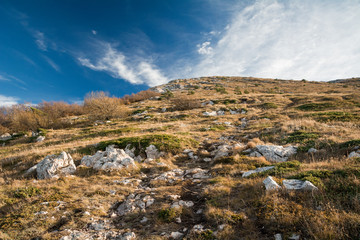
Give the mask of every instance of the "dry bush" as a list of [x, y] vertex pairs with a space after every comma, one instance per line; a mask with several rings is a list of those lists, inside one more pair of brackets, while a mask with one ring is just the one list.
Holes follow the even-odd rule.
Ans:
[[160, 96], [160, 93], [155, 92], [150, 90], [146, 90], [135, 94], [130, 95], [126, 95], [121, 99], [123, 100], [125, 104], [130, 104], [130, 103], [142, 101], [148, 99], [152, 97], [159, 96]]
[[202, 107], [201, 106], [201, 102], [197, 99], [192, 98], [188, 96], [179, 96], [178, 98], [170, 100], [173, 105], [173, 110], [176, 111], [180, 111], [189, 110]]
[[88, 93], [84, 100], [84, 109], [87, 114], [88, 112], [90, 119], [103, 120], [108, 120], [112, 118], [122, 117], [126, 115], [127, 113], [123, 100], [119, 98], [113, 97], [109, 97], [107, 93], [101, 91], [99, 92], [94, 92]]
[[70, 104], [63, 102], [47, 102], [43, 101], [43, 102], [39, 104], [39, 109], [46, 113], [48, 116], [54, 119], [64, 117], [78, 115], [82, 115], [83, 113], [83, 107], [77, 104]]
[[44, 117], [44, 113], [41, 111], [35, 108], [24, 105], [15, 105], [10, 108], [8, 113], [9, 117], [11, 120], [10, 126], [12, 130], [16, 132], [21, 131], [25, 131], [30, 130], [35, 131], [39, 128], [41, 127], [46, 128], [46, 120]]

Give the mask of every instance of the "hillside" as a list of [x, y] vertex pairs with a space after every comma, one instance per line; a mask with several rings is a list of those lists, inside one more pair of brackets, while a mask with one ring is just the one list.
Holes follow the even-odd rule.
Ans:
[[[106, 120], [92, 119], [87, 115], [66, 118], [72, 125], [56, 129], [42, 129], [37, 132], [2, 137], [0, 148], [0, 239], [254, 239], [359, 239], [360, 232], [360, 79], [351, 79], [329, 82], [319, 82], [233, 77], [205, 77], [178, 80], [150, 89], [160, 94], [145, 100], [126, 104], [123, 116]], [[43, 161], [47, 155], [63, 153], [57, 157], [49, 157]], [[38, 134], [46, 137], [34, 142]], [[28, 170], [37, 164], [37, 169]]]

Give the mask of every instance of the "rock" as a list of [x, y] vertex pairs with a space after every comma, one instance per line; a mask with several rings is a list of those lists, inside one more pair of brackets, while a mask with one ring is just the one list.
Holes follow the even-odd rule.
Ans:
[[157, 177], [151, 180], [151, 182], [158, 181], [165, 181], [171, 183], [172, 183], [179, 180], [183, 180], [183, 177], [184, 171], [180, 169], [173, 169], [173, 170], [163, 173]]
[[257, 145], [255, 148], [250, 150], [252, 152], [248, 155], [251, 157], [257, 157], [264, 156], [268, 161], [281, 162], [287, 161], [290, 156], [296, 154], [297, 150], [297, 147], [293, 146], [289, 146], [284, 148], [283, 146], [271, 145]]
[[194, 225], [192, 229], [192, 231], [196, 233], [200, 233], [204, 231], [204, 226], [200, 224], [196, 224], [198, 225]]
[[185, 176], [192, 178], [198, 179], [202, 179], [209, 178], [209, 176], [205, 174], [209, 171], [205, 170], [204, 170], [200, 168], [196, 168], [187, 170], [186, 169]]
[[130, 194], [125, 201], [120, 204], [116, 211], [117, 212], [119, 216], [123, 216], [129, 213], [131, 213], [137, 211], [143, 211], [152, 204], [153, 204], [155, 200], [150, 196], [141, 197], [141, 195], [140, 194], [135, 196], [134, 194]]
[[141, 219], [140, 223], [146, 223], [148, 220], [148, 218], [144, 216], [142, 220]]
[[268, 176], [263, 182], [267, 191], [272, 190], [276, 190], [281, 188], [273, 179], [271, 176]]
[[45, 136], [39, 136], [36, 138], [36, 142], [41, 142], [45, 140]]
[[206, 116], [217, 116], [217, 112], [215, 111], [211, 111], [213, 112], [204, 112], [203, 115]]
[[239, 114], [240, 113], [236, 110], [230, 110], [230, 114], [235, 115], [235, 114]]
[[150, 159], [153, 160], [158, 159], [160, 156], [160, 154], [157, 149], [154, 145], [151, 145], [147, 147], [145, 151], [146, 155], [147, 155], [147, 159], [150, 160]]
[[210, 153], [214, 156], [214, 160], [216, 160], [222, 157], [224, 157], [229, 156], [230, 152], [232, 149], [233, 148], [229, 145], [223, 144], [225, 145], [222, 145], [218, 146], [216, 150], [215, 150]]
[[34, 137], [40, 136], [39, 135], [39, 133], [37, 132], [33, 132], [33, 130], [31, 136]]
[[242, 118], [241, 121], [240, 129], [241, 128], [242, 129], [246, 127], [248, 123], [247, 119], [246, 118]]
[[35, 215], [46, 215], [49, 213], [46, 211], [38, 211], [40, 212], [36, 212]]
[[0, 136], [0, 141], [6, 141], [11, 139], [12, 138], [11, 134], [7, 133], [4, 134]]
[[299, 240], [300, 239], [300, 235], [295, 234], [291, 234], [293, 235], [288, 238], [290, 240]]
[[210, 100], [210, 101], [203, 102], [201, 105], [203, 106], [210, 105], [212, 105], [210, 106], [214, 105], [214, 102]]
[[176, 223], [181, 223], [182, 221], [181, 222], [181, 217], [177, 217], [175, 220]]
[[185, 201], [181, 200], [178, 202], [174, 202], [171, 206], [171, 208], [179, 208], [184, 206], [189, 208], [194, 206], [194, 203], [191, 201]]
[[136, 239], [136, 234], [133, 232], [127, 232], [129, 233], [125, 233], [121, 236], [120, 240], [131, 240]]
[[216, 112], [216, 115], [220, 116], [225, 115], [225, 111], [220, 110]]
[[310, 148], [307, 153], [316, 153], [318, 150], [314, 148]]
[[275, 240], [282, 240], [282, 236], [279, 232], [278, 234], [275, 234], [274, 237]]
[[308, 191], [317, 190], [319, 189], [310, 182], [308, 181], [303, 181], [295, 179], [285, 179], [287, 180], [283, 180], [283, 186], [288, 190], [301, 190]]
[[91, 156], [84, 156], [81, 161], [81, 164], [86, 166], [91, 167], [97, 170], [111, 170], [120, 169], [124, 167], [129, 168], [127, 167], [132, 167], [136, 168], [136, 165], [133, 159], [122, 149], [117, 149], [112, 145], [107, 147], [105, 151], [98, 151], [95, 155]]
[[131, 158], [135, 158], [136, 157], [135, 154], [135, 149], [136, 151], [135, 147], [131, 148], [131, 144], [128, 144], [125, 148], [124, 150], [126, 154], [128, 154]]
[[183, 239], [181, 238], [185, 235], [183, 233], [177, 232], [172, 232], [170, 236], [172, 239]]
[[76, 167], [72, 158], [69, 153], [63, 152], [59, 155], [50, 155], [46, 156], [43, 160], [36, 165], [29, 169], [25, 174], [25, 175], [29, 175], [30, 174], [36, 170], [38, 179], [47, 179], [57, 177], [59, 177], [59, 175], [68, 175], [73, 173], [76, 171]]
[[206, 162], [211, 162], [213, 160], [210, 158], [204, 158], [203, 161]]
[[351, 152], [348, 156], [348, 160], [350, 158], [360, 158], [360, 150], [355, 151]]
[[247, 177], [251, 175], [251, 174], [263, 172], [270, 170], [275, 168], [275, 166], [266, 166], [268, 167], [263, 167], [255, 169], [256, 170], [251, 170], [243, 173], [242, 176], [243, 177]]
[[167, 110], [167, 108], [163, 108], [162, 107], [161, 112], [166, 112]]

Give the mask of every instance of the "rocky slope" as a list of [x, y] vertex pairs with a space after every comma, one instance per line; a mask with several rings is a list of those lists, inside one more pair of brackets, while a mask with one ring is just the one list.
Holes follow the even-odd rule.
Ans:
[[162, 95], [128, 105], [130, 116], [105, 122], [80, 122], [88, 116], [79, 117], [79, 123], [70, 128], [47, 131], [45, 138], [38, 142], [29, 142], [26, 136], [14, 138], [12, 134], [2, 136], [3, 144], [0, 148], [1, 169], [0, 174], [0, 239], [247, 239], [356, 239], [360, 237], [360, 98], [360, 83], [358, 79], [345, 80], [333, 82], [316, 82], [230, 77], [205, 77], [207, 78], [177, 80], [152, 89]]

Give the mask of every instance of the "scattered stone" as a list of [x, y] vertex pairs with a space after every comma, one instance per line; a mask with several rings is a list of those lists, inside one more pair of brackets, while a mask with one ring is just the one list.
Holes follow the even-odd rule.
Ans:
[[194, 203], [191, 201], [185, 201], [181, 200], [178, 202], [174, 202], [171, 206], [171, 208], [179, 208], [183, 206], [190, 208], [194, 206]]
[[140, 223], [146, 223], [148, 220], [148, 218], [144, 216], [142, 220], [141, 219]]
[[68, 175], [72, 174], [76, 171], [76, 167], [72, 158], [69, 153], [63, 152], [59, 155], [50, 155], [46, 156], [43, 160], [26, 171], [25, 176], [29, 175], [36, 171], [37, 173], [37, 178], [40, 179], [47, 179], [51, 178], [58, 177], [61, 175]]
[[263, 182], [267, 191], [272, 190], [276, 190], [281, 188], [271, 176], [268, 176]]
[[319, 189], [310, 182], [308, 181], [303, 181], [295, 179], [285, 179], [287, 180], [283, 180], [283, 184], [285, 188], [285, 189], [290, 190], [301, 190], [308, 191], [317, 190]]
[[151, 181], [151, 182], [158, 181], [165, 181], [171, 183], [175, 182], [176, 181], [183, 180], [183, 177], [184, 171], [180, 169], [173, 169], [173, 170], [163, 173], [157, 177], [152, 180]]
[[11, 139], [12, 138], [11, 134], [7, 133], [4, 134], [0, 136], [0, 141], [6, 141]]
[[200, 233], [204, 231], [204, 226], [200, 224], [196, 225], [194, 225], [192, 229], [192, 231], [196, 233]]
[[291, 236], [287, 239], [292, 240], [299, 240], [300, 239], [300, 235], [294, 234], [293, 232], [292, 236]]
[[214, 156], [214, 160], [216, 160], [222, 157], [224, 157], [229, 156], [230, 152], [232, 149], [233, 148], [229, 145], [226, 144], [218, 146], [216, 150], [215, 150], [210, 153]]
[[316, 153], [318, 150], [314, 148], [310, 148], [308, 151], [308, 153]]
[[185, 235], [183, 233], [177, 232], [172, 232], [170, 236], [171, 236], [172, 239], [180, 239]]
[[91, 156], [84, 156], [81, 161], [81, 164], [86, 166], [91, 167], [97, 170], [109, 170], [120, 169], [124, 167], [129, 168], [127, 167], [132, 167], [136, 168], [136, 166], [134, 160], [122, 149], [117, 149], [112, 145], [107, 147], [105, 151], [98, 151], [95, 155]]
[[360, 150], [355, 151], [351, 152], [348, 156], [348, 158], [360, 158]]
[[259, 157], [263, 156], [269, 161], [282, 162], [287, 161], [290, 156], [296, 154], [297, 150], [297, 147], [293, 146], [289, 146], [284, 148], [283, 146], [271, 145], [257, 145], [255, 148], [244, 151], [246, 153], [250, 152], [249, 156], [252, 157]]
[[35, 215], [46, 215], [49, 213], [46, 211], [38, 211], [40, 212], [36, 212]]
[[120, 238], [120, 240], [131, 240], [136, 239], [136, 234], [133, 232], [127, 232], [129, 233], [124, 233]]
[[39, 136], [36, 138], [36, 142], [41, 142], [45, 140], [45, 136]]
[[220, 116], [225, 115], [225, 111], [220, 110], [216, 112], [216, 115]]
[[148, 196], [148, 195], [142, 198], [141, 195], [138, 195], [130, 194], [127, 198], [116, 210], [119, 216], [123, 216], [129, 213], [131, 213], [137, 211], [145, 211], [145, 208], [148, 207], [153, 204], [155, 200], [150, 196]]
[[206, 162], [211, 162], [213, 160], [210, 158], [204, 158], [203, 161]]
[[235, 114], [239, 114], [239, 111], [237, 110], [230, 110], [230, 114], [235, 115]]
[[185, 176], [192, 178], [198, 179], [202, 179], [209, 178], [209, 176], [205, 174], [209, 172], [206, 170], [204, 170], [200, 168], [196, 168], [187, 170], [186, 169]]
[[161, 154], [160, 154], [158, 150], [154, 145], [152, 145], [148, 146], [145, 150], [145, 152], [147, 156], [147, 160], [154, 160], [159, 158]]
[[214, 105], [214, 102], [210, 100], [208, 101], [204, 102], [200, 105], [204, 106], [209, 105], [211, 106]]
[[176, 223], [181, 223], [182, 222], [180, 217], [177, 217], [175, 220]]
[[282, 235], [279, 233], [274, 235], [275, 240], [282, 240]]
[[169, 198], [172, 200], [176, 200], [180, 198], [182, 196], [178, 195], [169, 195]]
[[131, 148], [131, 144], [128, 144], [125, 148], [124, 150], [126, 154], [128, 154], [131, 158], [135, 158], [135, 149], [136, 151], [135, 147]]
[[267, 171], [275, 168], [275, 166], [266, 166], [268, 167], [263, 167], [255, 169], [256, 170], [251, 170], [243, 173], [242, 176], [243, 177], [247, 177], [253, 174]]
[[211, 111], [213, 112], [204, 112], [203, 115], [206, 116], [217, 116], [217, 112], [215, 111]]

